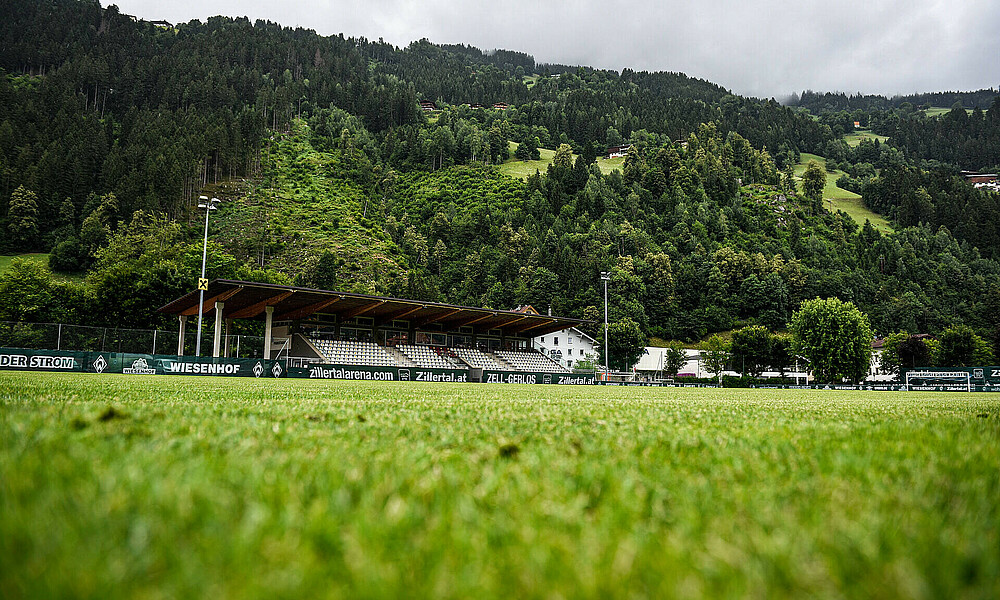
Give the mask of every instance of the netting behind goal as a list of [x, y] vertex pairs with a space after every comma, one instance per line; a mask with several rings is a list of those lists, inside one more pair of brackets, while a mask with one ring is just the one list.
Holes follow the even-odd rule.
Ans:
[[973, 391], [970, 372], [966, 371], [907, 371], [906, 376], [906, 390], [924, 391]]

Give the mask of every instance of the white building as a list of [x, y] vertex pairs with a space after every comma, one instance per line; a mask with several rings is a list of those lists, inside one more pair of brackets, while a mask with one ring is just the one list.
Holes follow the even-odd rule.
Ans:
[[[660, 347], [646, 347], [645, 351], [634, 368], [637, 375], [651, 380], [669, 377], [664, 373], [666, 361], [665, 354], [668, 348]], [[687, 376], [702, 378], [714, 377], [712, 373], [707, 370], [701, 361], [701, 351], [696, 349], [690, 349], [684, 348], [687, 362], [678, 370], [678, 378]], [[803, 371], [798, 371], [793, 367], [784, 373], [786, 377], [800, 380], [801, 383], [806, 383], [807, 373]], [[779, 377], [780, 373], [773, 371], [765, 371], [760, 375], [765, 378], [774, 378]], [[741, 373], [727, 370], [722, 373], [726, 376], [739, 377]]]
[[[668, 348], [660, 347], [645, 347], [645, 351], [634, 368], [636, 372], [647, 376], [658, 377], [665, 367], [666, 362], [665, 353]], [[709, 377], [712, 375], [705, 370], [700, 362], [700, 351], [693, 349], [683, 349], [688, 361], [678, 370], [678, 375], [683, 375], [699, 377]]]
[[595, 345], [595, 339], [576, 328], [570, 328], [561, 331], [533, 338], [532, 347], [568, 368], [573, 368], [576, 363], [583, 360], [590, 360], [596, 365], [601, 363]]

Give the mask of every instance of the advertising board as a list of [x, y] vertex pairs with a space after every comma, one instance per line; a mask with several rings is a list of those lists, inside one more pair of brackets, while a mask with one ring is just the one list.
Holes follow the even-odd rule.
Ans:
[[288, 369], [288, 376], [294, 378], [349, 380], [358, 381], [406, 381], [429, 382], [469, 382], [469, 370], [461, 369], [436, 369], [416, 367], [365, 366], [315, 363], [302, 367], [292, 367]]
[[594, 374], [558, 373], [528, 372], [519, 372], [482, 370], [482, 382], [490, 384], [503, 383], [536, 384], [577, 385], [590, 385], [594, 383]]

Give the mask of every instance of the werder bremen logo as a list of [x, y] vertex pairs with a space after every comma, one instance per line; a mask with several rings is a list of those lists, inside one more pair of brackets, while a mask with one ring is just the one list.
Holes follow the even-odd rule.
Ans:
[[259, 378], [263, 374], [264, 368], [261, 362], [259, 361], [258, 361], [253, 368], [253, 372], [255, 376], [255, 377]]
[[106, 360], [103, 355], [99, 355], [97, 359], [93, 362], [93, 367], [97, 373], [102, 373], [107, 368], [108, 364]]
[[148, 375], [152, 375], [156, 373], [155, 369], [150, 367], [149, 366], [145, 358], [140, 358], [133, 361], [131, 368], [122, 369], [124, 374]]
[[272, 373], [275, 378], [279, 378], [280, 377], [282, 372], [282, 368], [280, 364], [276, 362], [273, 366], [271, 372], [272, 370]]

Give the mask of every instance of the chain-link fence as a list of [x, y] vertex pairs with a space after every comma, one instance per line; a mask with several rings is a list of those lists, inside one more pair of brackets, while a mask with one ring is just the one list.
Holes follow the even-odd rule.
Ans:
[[[0, 347], [31, 349], [63, 350], [176, 355], [178, 347], [178, 332], [167, 330], [108, 328], [66, 324], [46, 323], [0, 322]], [[236, 358], [263, 358], [264, 338], [260, 336], [240, 335], [224, 336], [221, 354]], [[194, 355], [197, 343], [197, 331], [185, 331], [183, 355]], [[202, 355], [211, 355], [213, 350], [213, 340], [211, 331], [202, 334]]]

